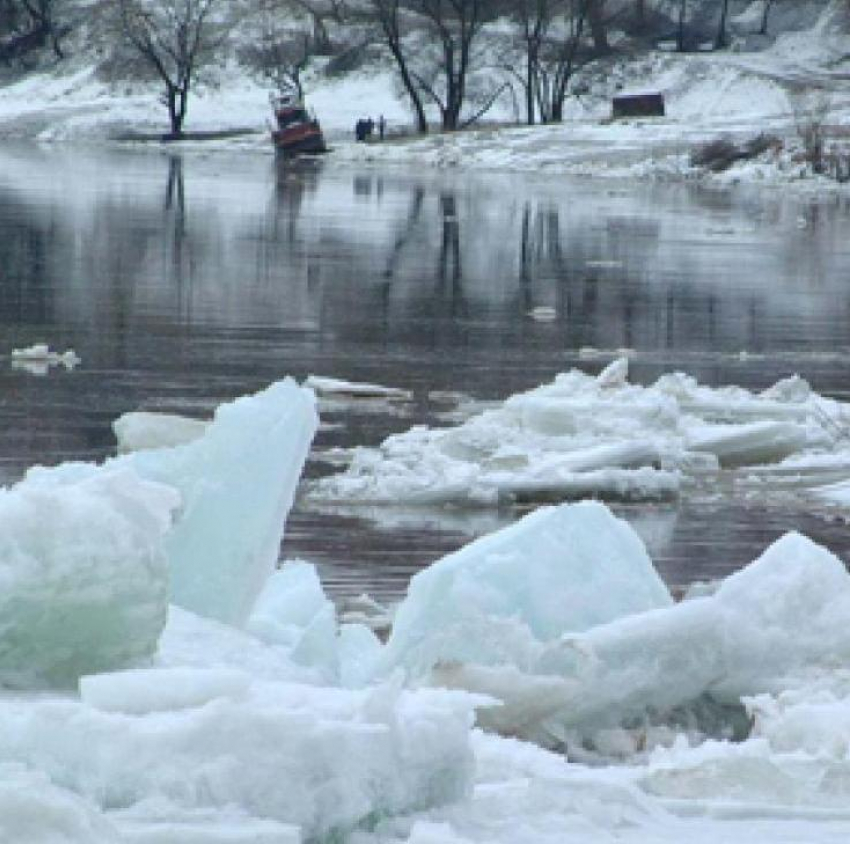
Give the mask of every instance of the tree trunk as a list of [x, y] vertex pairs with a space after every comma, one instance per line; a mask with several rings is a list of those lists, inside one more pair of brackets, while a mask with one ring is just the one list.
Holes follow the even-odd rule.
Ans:
[[728, 6], [729, 0], [722, 0], [720, 18], [714, 44], [715, 49], [721, 49], [728, 46], [728, 40], [726, 28], [728, 13]]
[[606, 53], [610, 51], [610, 47], [607, 35], [607, 27], [604, 18], [604, 4], [605, 0], [587, 0], [587, 14], [591, 35], [594, 45], [594, 49], [600, 53]]
[[535, 71], [536, 61], [531, 51], [528, 51], [526, 57], [526, 83], [525, 88], [526, 110], [526, 119], [527, 125], [534, 125], [535, 121], [534, 89], [535, 85]]
[[418, 133], [423, 134], [428, 134], [428, 124], [423, 105], [415, 84], [410, 76], [405, 59], [398, 44], [391, 42], [388, 45], [396, 61], [404, 88], [413, 106]]
[[768, 34], [767, 33], [769, 13], [773, 4], [773, 0], [765, 0], [760, 30], [759, 29], [759, 34], [764, 35]]
[[677, 52], [683, 52], [685, 47], [684, 40], [684, 36], [686, 13], [686, 6], [687, 0], [680, 0], [679, 9], [677, 31]]
[[171, 84], [167, 84], [166, 93], [166, 103], [169, 115], [170, 129], [170, 138], [182, 138], [186, 107], [186, 95], [175, 86]]

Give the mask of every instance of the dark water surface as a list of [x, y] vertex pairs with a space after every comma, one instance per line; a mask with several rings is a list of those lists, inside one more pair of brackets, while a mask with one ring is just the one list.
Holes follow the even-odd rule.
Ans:
[[[684, 370], [705, 383], [762, 388], [796, 371], [822, 393], [850, 399], [850, 202], [845, 197], [787, 197], [776, 191], [711, 191], [691, 186], [629, 185], [528, 176], [411, 170], [345, 169], [331, 164], [284, 169], [262, 154], [188, 153], [182, 158], [154, 152], [35, 149], [0, 147], [0, 473], [9, 483], [31, 464], [101, 458], [113, 449], [110, 422], [123, 411], [147, 408], [207, 416], [216, 404], [290, 374], [300, 379], [310, 373], [408, 388], [415, 399], [393, 413], [330, 407], [316, 446], [375, 444], [389, 433], [434, 420], [450, 404], [443, 393], [495, 400], [534, 386], [575, 365], [595, 373], [618, 348], [635, 349], [632, 379], [646, 384], [667, 370]], [[316, 561], [331, 592], [338, 596], [366, 590], [383, 599], [399, 596], [412, 572], [477, 534], [508, 522], [514, 514], [375, 513], [315, 514], [298, 507], [290, 520], [283, 554]], [[724, 573], [749, 561], [788, 528], [802, 529], [846, 558], [850, 545], [844, 525], [804, 514], [800, 503], [781, 498], [748, 503], [721, 497], [666, 506], [620, 509], [643, 534], [663, 575], [673, 586]], [[77, 370], [38, 377], [11, 367], [1, 356], [38, 341], [75, 349], [84, 362]], [[541, 305], [556, 309], [554, 321], [536, 322], [527, 313]], [[607, 352], [588, 360], [587, 346]], [[316, 462], [308, 472], [328, 471]]]

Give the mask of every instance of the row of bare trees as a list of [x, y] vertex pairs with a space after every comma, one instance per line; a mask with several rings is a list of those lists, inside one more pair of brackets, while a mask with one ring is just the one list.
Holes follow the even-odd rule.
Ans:
[[[203, 69], [227, 54], [234, 29], [242, 26], [238, 58], [279, 90], [303, 96], [303, 73], [313, 57], [334, 53], [333, 33], [355, 35], [360, 47], [375, 44], [394, 62], [399, 84], [410, 105], [418, 132], [427, 132], [430, 114], [437, 114], [443, 130], [455, 130], [483, 115], [497, 98], [509, 91], [519, 99], [526, 123], [561, 121], [576, 71], [609, 50], [609, 28], [628, 19], [634, 30], [648, 32], [654, 26], [672, 27], [679, 48], [684, 50], [686, 28], [695, 9], [717, 11], [716, 47], [726, 46], [730, 0], [0, 0], [0, 62], [11, 63], [33, 49], [49, 46], [56, 58], [63, 57], [63, 41], [71, 29], [72, 12], [89, 11], [108, 23], [110, 38], [120, 42], [160, 82], [173, 136], [182, 134], [191, 93]], [[775, 4], [796, 0], [763, 0], [762, 31]]]

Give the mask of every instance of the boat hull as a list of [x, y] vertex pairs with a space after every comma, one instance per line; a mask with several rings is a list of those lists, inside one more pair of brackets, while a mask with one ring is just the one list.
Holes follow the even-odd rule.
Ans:
[[291, 126], [272, 132], [272, 141], [277, 151], [287, 157], [294, 157], [300, 155], [315, 155], [324, 153], [328, 151], [321, 129], [315, 121], [310, 123]]

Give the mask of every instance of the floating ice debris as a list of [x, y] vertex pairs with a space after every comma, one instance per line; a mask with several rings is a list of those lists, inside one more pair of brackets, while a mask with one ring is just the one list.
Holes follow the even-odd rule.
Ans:
[[129, 470], [107, 470], [76, 480], [57, 470], [43, 469], [11, 488], [0, 490], [0, 580], [3, 586], [0, 596], [0, 685], [16, 687], [62, 686], [73, 684], [81, 674], [124, 667], [153, 653], [166, 618], [168, 570], [164, 538], [181, 498], [172, 488], [141, 480]]
[[386, 439], [378, 448], [352, 449], [348, 469], [310, 484], [307, 496], [314, 501], [367, 505], [459, 505], [485, 507], [596, 496], [610, 500], [663, 500], [677, 495], [683, 477], [725, 466], [759, 466], [833, 447], [837, 434], [829, 420], [841, 417], [839, 403], [819, 397], [801, 378], [785, 379], [759, 395], [737, 387], [707, 388], [682, 373], [667, 374], [645, 387], [628, 383], [628, 358], [616, 358], [597, 377], [575, 370], [558, 376], [554, 382], [511, 397], [500, 405], [478, 412], [455, 427], [429, 428], [418, 426]]
[[13, 349], [11, 354], [12, 366], [26, 371], [36, 375], [46, 375], [50, 366], [61, 365], [71, 371], [82, 361], [73, 349], [69, 349], [62, 353], [51, 351], [48, 344], [38, 343], [26, 348]]
[[623, 262], [619, 260], [609, 259], [602, 259], [598, 260], [589, 260], [584, 263], [587, 268], [606, 269], [615, 269], [623, 267]]
[[557, 317], [557, 312], [555, 308], [550, 306], [539, 306], [534, 308], [527, 313], [528, 316], [537, 321], [554, 321]]
[[200, 438], [207, 429], [209, 422], [173, 414], [137, 411], [123, 414], [111, 424], [117, 441], [119, 454], [148, 449], [167, 448], [188, 443]]
[[364, 382], [355, 382], [313, 375], [309, 375], [304, 382], [304, 386], [314, 390], [318, 395], [339, 398], [343, 397], [369, 399], [380, 398], [385, 399], [410, 400], [413, 395], [411, 391]]
[[628, 358], [622, 357], [611, 362], [597, 377], [597, 384], [603, 388], [616, 388], [624, 386], [628, 381]]

